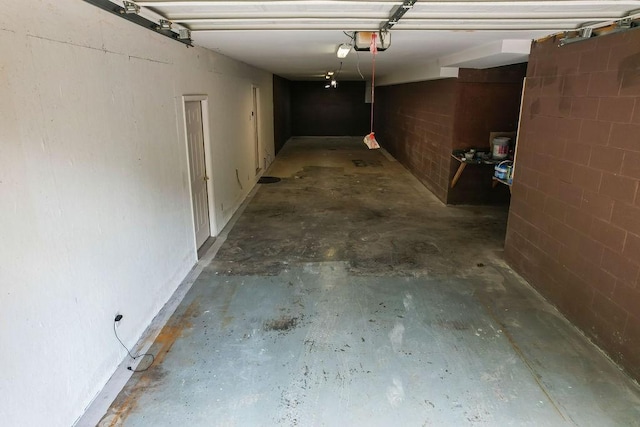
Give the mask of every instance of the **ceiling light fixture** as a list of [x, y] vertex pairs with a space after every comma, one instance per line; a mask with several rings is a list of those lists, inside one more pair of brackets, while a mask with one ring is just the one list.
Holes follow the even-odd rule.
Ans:
[[344, 43], [338, 47], [337, 53], [337, 57], [342, 59], [346, 57], [350, 51], [352, 47], [350, 44]]
[[325, 76], [326, 81], [325, 82], [325, 89], [336, 88], [337, 88], [338, 83], [336, 78], [337, 74], [332, 71], [329, 71]]

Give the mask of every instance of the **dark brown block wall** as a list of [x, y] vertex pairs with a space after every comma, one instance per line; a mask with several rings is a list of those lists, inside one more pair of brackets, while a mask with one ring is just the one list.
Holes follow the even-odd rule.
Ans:
[[451, 189], [449, 184], [460, 163], [451, 158], [451, 150], [475, 147], [489, 150], [489, 131], [516, 131], [522, 84], [527, 65], [519, 65], [480, 70], [460, 69], [459, 78], [403, 84], [376, 88], [376, 135], [379, 142], [417, 177], [443, 202], [452, 204], [467, 203], [471, 204], [506, 203], [509, 199], [509, 189], [503, 186], [492, 188], [493, 167], [488, 165], [468, 166], [455, 188]]
[[[456, 111], [455, 132], [454, 136], [456, 148], [489, 148], [489, 133], [493, 131], [517, 131], [523, 80], [526, 74], [527, 63], [511, 66], [480, 70], [470, 69], [460, 69], [458, 80], [458, 97]], [[477, 146], [482, 143], [482, 147]]]
[[376, 121], [374, 127], [378, 142], [404, 165], [428, 188], [441, 200], [446, 201], [448, 188], [454, 117], [456, 102], [456, 79], [447, 79], [381, 87], [376, 89], [375, 99]]
[[[473, 148], [490, 150], [489, 134], [493, 131], [517, 131], [523, 80], [526, 74], [527, 64], [515, 65], [478, 70], [474, 69], [460, 69], [457, 81], [457, 97], [454, 127], [453, 149], [464, 149]], [[446, 200], [447, 204], [507, 204], [510, 199], [509, 187], [502, 185], [492, 186], [493, 165], [473, 165], [466, 168], [456, 187], [449, 189]], [[460, 164], [451, 158], [450, 180]]]
[[640, 29], [627, 32], [603, 36], [561, 47], [555, 39], [533, 45], [528, 69], [517, 161], [505, 249], [508, 262], [544, 295], [636, 378], [640, 377]]

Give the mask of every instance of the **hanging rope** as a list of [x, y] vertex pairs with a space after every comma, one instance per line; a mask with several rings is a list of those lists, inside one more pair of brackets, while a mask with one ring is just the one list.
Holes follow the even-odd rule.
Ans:
[[374, 113], [375, 91], [375, 60], [377, 52], [377, 34], [373, 32], [371, 39], [370, 50], [372, 54], [372, 71], [371, 94], [371, 106], [370, 131], [373, 135], [374, 125]]
[[375, 137], [373, 129], [374, 129], [374, 114], [375, 92], [375, 59], [377, 52], [377, 33], [372, 33], [370, 46], [370, 50], [372, 54], [372, 70], [371, 93], [371, 127], [370, 134], [364, 137], [363, 143], [370, 149], [376, 149], [380, 148], [380, 147]]
[[376, 78], [376, 55], [378, 52], [378, 46], [376, 42], [378, 37], [377, 33], [371, 33], [371, 44], [369, 49], [373, 56], [371, 60], [371, 132], [369, 135], [365, 136], [363, 141], [370, 150], [374, 150], [381, 147], [376, 140], [376, 136], [373, 132], [373, 112], [374, 114], [373, 106], [375, 102]]

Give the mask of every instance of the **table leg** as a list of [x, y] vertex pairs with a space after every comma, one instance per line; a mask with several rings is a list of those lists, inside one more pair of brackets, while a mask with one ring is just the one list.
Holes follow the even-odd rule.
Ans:
[[453, 188], [456, 184], [460, 177], [467, 164], [465, 162], [461, 162], [451, 182], [451, 188]]

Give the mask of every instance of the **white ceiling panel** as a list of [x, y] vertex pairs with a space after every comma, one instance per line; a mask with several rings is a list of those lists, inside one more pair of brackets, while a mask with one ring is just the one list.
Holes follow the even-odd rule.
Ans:
[[351, 31], [356, 30], [364, 31], [379, 28], [385, 20], [375, 19], [335, 18], [329, 19], [307, 18], [297, 18], [281, 19], [265, 18], [263, 19], [244, 20], [242, 19], [224, 19], [189, 21], [178, 21], [176, 22], [194, 31], [238, 30], [260, 30], [265, 31], [268, 27], [268, 31], [279, 30], [303, 30], [309, 28], [316, 30], [339, 30], [344, 28]]
[[481, 16], [507, 16], [524, 18], [547, 17], [575, 17], [579, 15], [585, 15], [619, 17], [630, 10], [636, 9], [640, 6], [638, 1], [574, 0], [553, 0], [541, 1], [536, 1], [418, 1], [405, 17], [409, 18], [432, 17], [438, 16], [443, 17], [468, 16], [472, 17]]
[[[339, 69], [342, 62], [341, 79], [369, 78], [371, 55], [367, 52], [351, 52], [343, 61], [335, 57], [338, 45], [352, 41], [346, 33], [357, 31], [376, 31], [382, 28], [402, 5], [403, 1], [349, 0], [152, 0], [134, 2], [145, 10], [169, 20], [178, 26], [190, 29], [193, 43], [288, 78], [302, 80], [321, 78], [327, 71]], [[469, 60], [460, 60], [460, 66], [489, 67], [526, 60], [526, 53], [496, 52], [482, 56], [483, 48], [509, 40], [518, 40], [519, 44], [560, 32], [574, 30], [597, 23], [610, 23], [626, 16], [640, 18], [640, 0], [477, 0], [438, 0], [434, 1], [418, 0], [412, 7], [408, 6], [404, 15], [391, 29], [391, 47], [376, 56], [376, 70], [382, 80], [397, 81], [392, 75], [421, 75], [414, 71], [424, 67], [436, 70], [440, 58], [451, 57], [461, 52], [470, 53]], [[121, 5], [123, 0], [110, 0]]]

